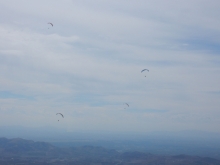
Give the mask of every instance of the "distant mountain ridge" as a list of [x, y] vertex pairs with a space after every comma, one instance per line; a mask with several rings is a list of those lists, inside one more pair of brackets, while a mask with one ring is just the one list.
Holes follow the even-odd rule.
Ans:
[[118, 152], [114, 150], [106, 149], [102, 147], [85, 146], [81, 147], [60, 148], [52, 145], [50, 143], [44, 142], [35, 142], [31, 140], [27, 140], [19, 138], [8, 139], [6, 138], [0, 138], [0, 155], [3, 156], [9, 156], [11, 157], [16, 156], [25, 157], [29, 156], [36, 157], [61, 157], [63, 158], [75, 156], [80, 157], [86, 156], [87, 157], [94, 157], [97, 155], [101, 156], [116, 155], [118, 154]]
[[29, 151], [44, 150], [50, 150], [55, 148], [55, 147], [48, 143], [44, 142], [35, 142], [31, 140], [26, 140], [19, 138], [8, 139], [6, 138], [0, 138], [0, 148], [4, 148], [5, 151], [17, 151], [22, 152]]
[[113, 165], [121, 165], [132, 164], [148, 165], [152, 164], [167, 165], [220, 165], [220, 160], [215, 159], [206, 157], [192, 156], [185, 155], [165, 156], [154, 155], [152, 154], [134, 151], [132, 152], [126, 152], [122, 153], [112, 149], [107, 149], [102, 147], [86, 146], [78, 147], [62, 148], [54, 146], [49, 143], [45, 142], [36, 142], [31, 140], [27, 140], [19, 138], [10, 139], [4, 138], [0, 138], [0, 164], [23, 164], [27, 165], [36, 164], [41, 164], [56, 165], [61, 164], [65, 165], [70, 164], [91, 164], [92, 161], [94, 164]]

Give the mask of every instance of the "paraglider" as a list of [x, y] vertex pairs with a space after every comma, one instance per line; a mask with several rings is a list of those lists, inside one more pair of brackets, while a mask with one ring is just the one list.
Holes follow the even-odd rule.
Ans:
[[[147, 69], [143, 69], [141, 72], [141, 73], [147, 71], [149, 72], [149, 70]], [[146, 78], [146, 75], [145, 76]]]
[[[55, 114], [57, 115], [61, 115], [62, 117], [63, 118], [64, 118], [63, 114], [59, 113]], [[58, 119], [58, 121], [59, 121], [59, 120]]]
[[123, 108], [126, 109], [126, 107], [129, 107], [129, 104], [127, 103], [123, 103], [127, 106]]
[[[53, 28], [53, 23], [49, 22], [48, 24], [50, 24]], [[49, 30], [49, 27], [48, 28]]]

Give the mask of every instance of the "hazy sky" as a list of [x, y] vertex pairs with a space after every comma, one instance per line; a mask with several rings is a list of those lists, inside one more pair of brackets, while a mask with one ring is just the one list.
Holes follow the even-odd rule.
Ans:
[[[17, 1], [13, 0], [1, 1], [0, 1], [0, 109], [1, 113], [0, 126], [56, 127], [69, 131], [131, 131], [146, 132], [150, 131], [201, 130], [220, 132], [220, 4], [220, 0], [137, 0], [61, 0], [39, 0], [35, 1], [25, 0]], [[141, 73], [141, 69], [149, 68], [149, 72]], [[64, 119], [55, 113], [59, 112], [64, 115]], [[48, 22], [54, 23], [53, 28]], [[127, 108], [124, 103], [131, 105]]]

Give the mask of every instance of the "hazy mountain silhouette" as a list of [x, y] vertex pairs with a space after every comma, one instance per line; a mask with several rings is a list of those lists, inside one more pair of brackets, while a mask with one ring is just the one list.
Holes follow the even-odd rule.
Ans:
[[70, 164], [78, 164], [82, 165], [86, 164], [90, 164], [117, 165], [115, 164], [122, 165], [132, 164], [149, 165], [151, 164], [166, 165], [220, 165], [220, 160], [206, 157], [192, 156], [186, 155], [164, 156], [155, 155], [147, 153], [134, 151], [132, 152], [119, 152], [112, 149], [108, 149], [101, 147], [87, 146], [64, 148], [54, 146], [49, 143], [43, 142], [37, 142], [30, 140], [26, 140], [19, 138], [10, 139], [4, 138], [0, 138], [0, 164], [28, 164], [26, 165], [35, 164], [46, 164], [50, 165], [54, 164], [61, 164], [65, 165]]

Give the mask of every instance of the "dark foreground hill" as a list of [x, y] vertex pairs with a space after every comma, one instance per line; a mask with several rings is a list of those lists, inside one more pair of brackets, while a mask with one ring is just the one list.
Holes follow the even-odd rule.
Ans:
[[62, 148], [56, 147], [48, 143], [42, 142], [36, 142], [29, 140], [19, 139], [21, 138], [12, 139], [0, 138], [0, 165], [12, 165], [10, 164], [19, 165], [17, 164], [29, 165], [35, 164], [36, 165], [68, 165], [72, 164], [77, 165], [153, 165], [203, 165], [220, 165], [220, 160], [214, 159], [212, 158], [183, 155], [169, 156], [163, 156], [153, 155], [148, 153], [136, 152], [128, 152], [122, 153], [115, 151], [117, 150], [106, 149], [102, 147], [85, 146], [81, 147]]

